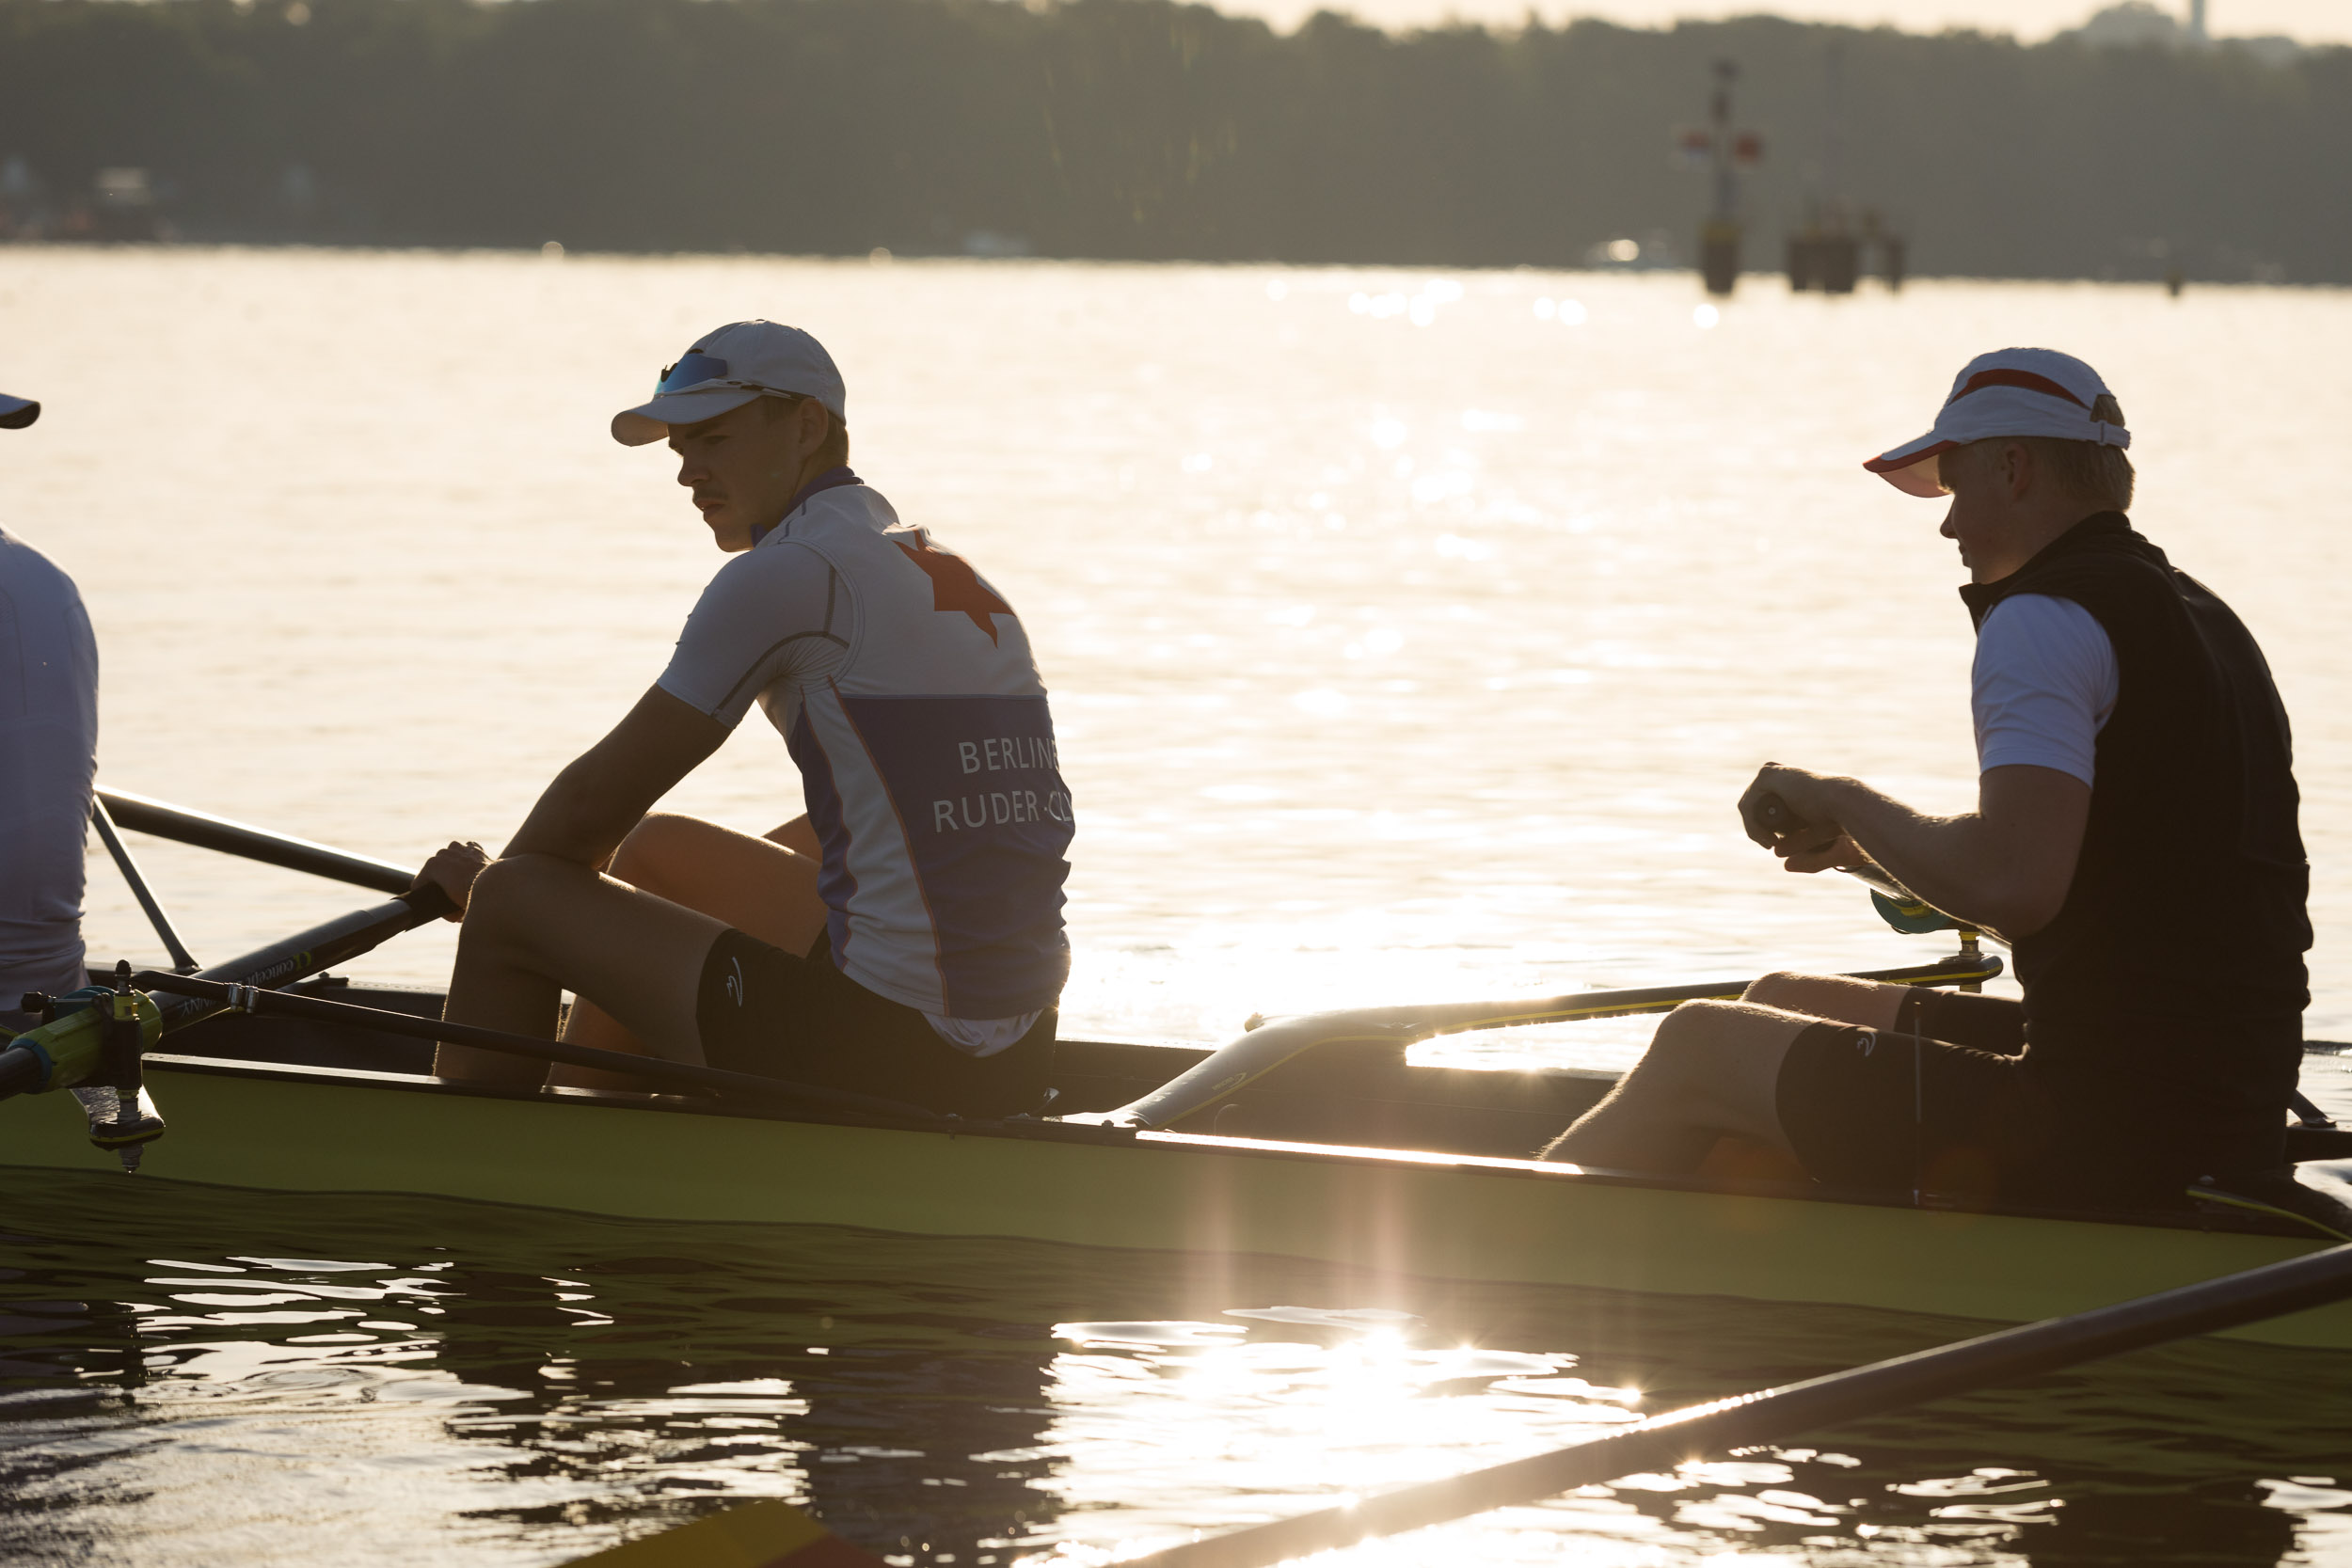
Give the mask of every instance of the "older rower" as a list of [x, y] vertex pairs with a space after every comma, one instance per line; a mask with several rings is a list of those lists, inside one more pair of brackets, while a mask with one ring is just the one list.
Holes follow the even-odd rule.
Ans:
[[[1910, 495], [1951, 498], [1943, 526], [1973, 579], [1960, 592], [1977, 626], [1973, 705], [1980, 770], [1979, 808], [1955, 817], [1928, 816], [1855, 780], [1768, 764], [1741, 801], [1751, 833], [1798, 873], [1841, 867], [1889, 875], [1934, 908], [2012, 941], [2022, 1002], [1804, 974], [1768, 976], [1736, 1003], [1689, 1005], [1666, 1018], [1644, 1061], [1546, 1152], [1587, 1164], [1688, 1172], [1728, 1133], [1791, 1154], [1817, 1180], [1860, 1188], [1931, 1188], [2046, 1202], [2170, 1206], [2200, 1178], [2237, 1179], [2281, 1164], [2286, 1109], [2297, 1078], [2310, 929], [2287, 718], [2260, 648], [2231, 609], [2130, 526], [2134, 479], [2122, 409], [2090, 366], [2065, 355], [2029, 348], [1983, 355], [1963, 369], [1930, 433], [1865, 465]], [[1787, 808], [1768, 827], [1767, 796]]]

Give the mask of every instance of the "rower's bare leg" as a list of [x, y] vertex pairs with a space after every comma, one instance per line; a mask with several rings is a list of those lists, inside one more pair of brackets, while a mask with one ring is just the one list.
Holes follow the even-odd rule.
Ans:
[[[693, 910], [795, 956], [807, 952], [825, 925], [826, 910], [818, 889], [818, 841], [804, 816], [758, 839], [698, 818], [672, 814], [648, 814], [622, 843], [610, 866], [612, 878], [674, 904]], [[645, 1047], [606, 1009], [583, 996], [573, 1006], [563, 1036], [567, 1041], [595, 1048], [643, 1053]], [[550, 1082], [576, 1086], [625, 1086], [618, 1076], [586, 1069], [557, 1067]]]
[[[710, 946], [724, 927], [721, 922], [553, 856], [523, 855], [498, 861], [484, 870], [472, 887], [443, 1017], [449, 1021], [553, 1038], [560, 993], [566, 989], [591, 997], [658, 1056], [692, 1064], [703, 1060], [694, 1014], [702, 969]], [[537, 1061], [444, 1043], [436, 1052], [436, 1072], [442, 1076], [528, 1085], [542, 1082], [546, 1067]]]
[[810, 820], [804, 813], [763, 835], [766, 840], [805, 856], [814, 861], [821, 861], [821, 844]]
[[1884, 1031], [1894, 1029], [1900, 1003], [1915, 988], [1897, 983], [1783, 972], [1767, 974], [1748, 985], [1740, 1000], [1785, 1011]]
[[1779, 1071], [1791, 1041], [1820, 1019], [1743, 1001], [1686, 1003], [1665, 1017], [1645, 1055], [1611, 1093], [1543, 1150], [1541, 1157], [1603, 1167], [1677, 1175], [1693, 1173], [1724, 1135], [1749, 1139], [1794, 1158], [1776, 1112]]

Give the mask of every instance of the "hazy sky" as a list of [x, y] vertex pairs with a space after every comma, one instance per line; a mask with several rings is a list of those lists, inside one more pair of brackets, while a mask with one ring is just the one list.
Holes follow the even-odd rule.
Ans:
[[[1285, 28], [1326, 4], [1384, 26], [1406, 27], [1438, 23], [1451, 16], [1477, 22], [1518, 22], [1532, 8], [1548, 20], [1587, 14], [1640, 25], [1662, 25], [1683, 16], [1717, 16], [1772, 11], [1795, 17], [1865, 24], [1890, 24], [1911, 30], [1933, 31], [1951, 26], [1974, 26], [2035, 40], [2079, 23], [2106, 0], [1212, 0], [1222, 9], [1258, 14]], [[2308, 41], [2352, 42], [2352, 0], [2209, 0], [2209, 28], [2218, 35], [2287, 34]], [[2156, 0], [2185, 18], [2188, 0]]]

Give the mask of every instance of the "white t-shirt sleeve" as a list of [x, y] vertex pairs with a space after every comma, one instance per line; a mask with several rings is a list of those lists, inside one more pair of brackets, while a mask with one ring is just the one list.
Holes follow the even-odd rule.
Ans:
[[777, 541], [735, 558], [721, 568], [691, 612], [667, 668], [656, 683], [661, 689], [733, 728], [762, 692], [780, 682], [815, 680], [840, 667], [848, 647], [851, 612], [848, 586], [826, 557], [794, 541]]
[[2032, 765], [2058, 770], [2093, 784], [2095, 738], [2112, 713], [2119, 692], [2119, 673], [2111, 642], [2094, 616], [2075, 601], [2042, 594], [2017, 594], [1998, 602], [1979, 627], [1974, 661], [1972, 705], [1980, 772], [2003, 766]]

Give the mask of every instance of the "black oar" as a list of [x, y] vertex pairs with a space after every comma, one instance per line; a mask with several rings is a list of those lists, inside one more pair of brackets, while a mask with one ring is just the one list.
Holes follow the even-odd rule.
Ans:
[[95, 796], [121, 828], [388, 893], [405, 893], [415, 881], [414, 870], [256, 827], [122, 791], [100, 789]]
[[[1411, 1044], [1442, 1034], [1539, 1023], [1584, 1021], [1664, 1012], [1686, 1001], [1736, 999], [1751, 981], [1732, 980], [1688, 985], [1581, 992], [1550, 998], [1389, 1006], [1249, 1020], [1248, 1031], [1164, 1085], [1118, 1109], [1069, 1118], [1117, 1126], [1166, 1128], [1223, 1101], [1242, 1087], [1307, 1051], [1337, 1044], [1375, 1044], [1392, 1047], [1400, 1053]], [[2001, 974], [2002, 962], [1994, 956], [1961, 953], [1939, 963], [1857, 973], [1850, 977], [1915, 985], [1979, 984]]]
[[[266, 989], [286, 985], [368, 952], [392, 937], [448, 915], [454, 907], [437, 885], [409, 891], [385, 903], [358, 910], [224, 962], [206, 967], [194, 975], [173, 975], [168, 978]], [[164, 1030], [168, 1034], [222, 1009], [220, 1001], [200, 999], [194, 993], [180, 993], [180, 999], [163, 1005]]]
[[[71, 1087], [88, 1116], [93, 1143], [120, 1152], [125, 1169], [136, 1169], [140, 1147], [164, 1133], [165, 1126], [141, 1085], [139, 1026], [125, 1020], [128, 1036], [119, 1046], [112, 1041], [111, 1007], [84, 1007], [69, 1011], [22, 1037], [0, 1043], [0, 1099], [56, 1086]], [[233, 985], [245, 989], [282, 986], [372, 949], [391, 937], [440, 917], [454, 908], [439, 888], [427, 886], [378, 906], [358, 911], [201, 972], [199, 975], [171, 974], [168, 979], [206, 989], [202, 997], [183, 993], [157, 1008], [159, 1034], [184, 1028], [221, 1009], [215, 994]], [[127, 964], [118, 966], [118, 975], [127, 978]]]
[[954, 1119], [909, 1102], [798, 1082], [575, 1045], [569, 1043], [300, 995], [286, 995], [247, 984], [222, 984], [207, 978], [144, 970], [128, 977], [134, 986], [202, 1000], [172, 1006], [199, 1007], [207, 1014], [226, 1009], [306, 1019], [621, 1073], [681, 1088], [729, 1091], [772, 1100], [780, 1098], [928, 1125], [944, 1125]]
[[110, 856], [167, 950], [176, 969], [183, 973], [196, 971], [201, 967], [183, 942], [169, 919], [149, 887], [133, 855], [119, 834], [103, 799], [92, 799], [90, 818]]
[[2017, 1327], [1823, 1377], [1672, 1412], [1552, 1452], [1375, 1496], [1346, 1507], [1317, 1512], [1123, 1560], [1123, 1568], [1257, 1568], [1499, 1508], [1531, 1503], [1580, 1486], [1671, 1467], [1714, 1452], [1776, 1442], [1811, 1431], [2069, 1367], [2098, 1358], [2352, 1298], [2352, 1243], [2309, 1256], [2062, 1318]]

